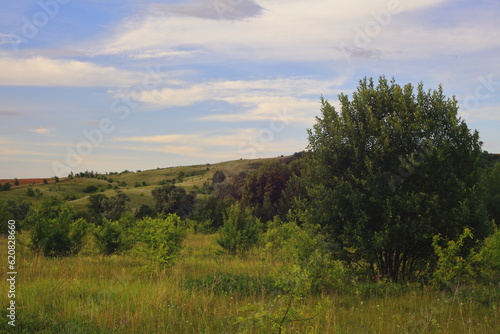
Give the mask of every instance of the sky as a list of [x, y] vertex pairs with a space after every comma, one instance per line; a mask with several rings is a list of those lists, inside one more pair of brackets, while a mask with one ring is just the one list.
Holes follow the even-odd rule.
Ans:
[[312, 127], [320, 113], [320, 100], [322, 96], [335, 106], [340, 93], [352, 94], [363, 77], [393, 77], [401, 85], [423, 83], [426, 89], [436, 89], [441, 84], [447, 97], [455, 96], [460, 106], [459, 113], [471, 129], [478, 129], [485, 151], [500, 154], [500, 0], [356, 0], [344, 1], [318, 0], [193, 0], [184, 1], [94, 0], [2, 0], [0, 4], [0, 178], [67, 176], [69, 172], [143, 170], [173, 166], [212, 163], [229, 160], [261, 158], [292, 154], [307, 148], [307, 129]]

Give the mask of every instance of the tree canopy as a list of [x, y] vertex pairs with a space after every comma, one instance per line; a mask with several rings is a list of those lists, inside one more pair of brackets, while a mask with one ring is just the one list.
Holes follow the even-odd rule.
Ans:
[[439, 233], [445, 238], [456, 239], [467, 225], [478, 236], [484, 235], [487, 221], [478, 186], [482, 151], [478, 133], [469, 129], [464, 121], [457, 116], [458, 107], [455, 98], [446, 98], [441, 88], [425, 91], [422, 83], [416, 89], [410, 84], [401, 86], [380, 76], [377, 86], [372, 79], [362, 79], [351, 99], [345, 94], [339, 94], [340, 110], [336, 110], [328, 101], [322, 99], [321, 115], [309, 133], [308, 150], [311, 154], [308, 167], [309, 219], [324, 226], [330, 236], [334, 249], [346, 262], [368, 267], [374, 276], [390, 278], [395, 281], [417, 273], [432, 262], [432, 236]]

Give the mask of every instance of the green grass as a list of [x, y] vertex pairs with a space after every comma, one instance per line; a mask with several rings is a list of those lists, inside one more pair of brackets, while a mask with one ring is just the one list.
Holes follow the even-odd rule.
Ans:
[[[242, 258], [223, 254], [211, 235], [189, 234], [179, 258], [173, 267], [158, 271], [146, 270], [142, 260], [131, 255], [99, 256], [81, 256], [62, 258], [46, 258], [34, 255], [22, 245], [18, 245], [17, 254], [18, 275], [17, 290], [17, 327], [13, 329], [6, 325], [7, 285], [5, 278], [0, 283], [2, 309], [0, 325], [0, 332], [35, 333], [246, 333], [277, 333], [269, 319], [259, 317], [255, 310], [260, 310], [269, 315], [283, 316], [283, 306], [287, 300], [266, 289], [244, 290], [235, 289], [235, 293], [221, 293], [209, 286], [190, 286], [188, 282], [201, 282], [205, 278], [216, 274], [235, 279], [240, 288], [245, 285], [245, 276], [250, 282], [268, 281], [272, 269], [261, 261], [257, 250]], [[475, 294], [453, 295], [428, 288], [413, 287], [392, 293], [372, 294], [356, 293], [356, 287], [352, 287], [352, 293], [332, 293], [320, 295], [309, 295], [294, 302], [294, 308], [307, 317], [288, 324], [282, 333], [435, 333], [472, 333], [491, 334], [500, 332], [500, 312], [498, 294], [489, 299], [477, 298]], [[0, 241], [0, 254], [6, 254], [6, 241], [4, 237]], [[26, 244], [27, 235], [20, 235], [18, 241]], [[258, 319], [262, 320], [262, 326], [258, 326]]]

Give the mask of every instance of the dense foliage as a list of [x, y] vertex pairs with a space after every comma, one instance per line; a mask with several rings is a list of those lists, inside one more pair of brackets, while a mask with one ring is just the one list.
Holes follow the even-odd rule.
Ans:
[[235, 254], [238, 252], [243, 252], [247, 250], [257, 243], [261, 230], [261, 220], [253, 216], [249, 208], [243, 208], [238, 204], [234, 204], [227, 210], [227, 213], [224, 217], [224, 225], [221, 227], [217, 241], [219, 245], [229, 252]]
[[395, 281], [424, 272], [433, 260], [432, 235], [440, 234], [446, 239], [456, 239], [465, 227], [469, 227], [476, 237], [483, 238], [487, 233], [487, 218], [479, 187], [482, 156], [481, 143], [477, 132], [471, 132], [463, 120], [457, 117], [458, 106], [455, 99], [446, 98], [441, 87], [435, 91], [425, 91], [421, 83], [415, 91], [411, 83], [403, 87], [382, 77], [376, 86], [372, 79], [363, 79], [351, 99], [342, 93], [339, 97], [341, 107], [339, 111], [322, 99], [322, 110], [314, 129], [309, 131], [309, 150], [312, 154], [308, 169], [309, 219], [323, 225], [328, 231], [338, 256], [347, 263], [369, 268], [374, 276], [390, 278]]

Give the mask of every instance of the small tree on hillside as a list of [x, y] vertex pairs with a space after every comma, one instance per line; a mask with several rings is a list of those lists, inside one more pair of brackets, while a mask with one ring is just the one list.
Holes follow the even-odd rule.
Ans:
[[32, 197], [36, 196], [35, 195], [35, 193], [32, 186], [31, 185], [26, 188], [26, 192], [27, 196]]
[[215, 172], [212, 178], [212, 182], [215, 183], [220, 183], [225, 181], [226, 177], [226, 176], [223, 171], [218, 170], [218, 171]]
[[185, 218], [191, 214], [194, 209], [194, 206], [196, 198], [196, 192], [187, 192], [184, 188], [171, 185], [165, 185], [165, 186], [157, 188], [152, 191], [152, 195], [156, 201], [155, 209], [157, 213], [170, 214], [176, 214], [183, 218]]

